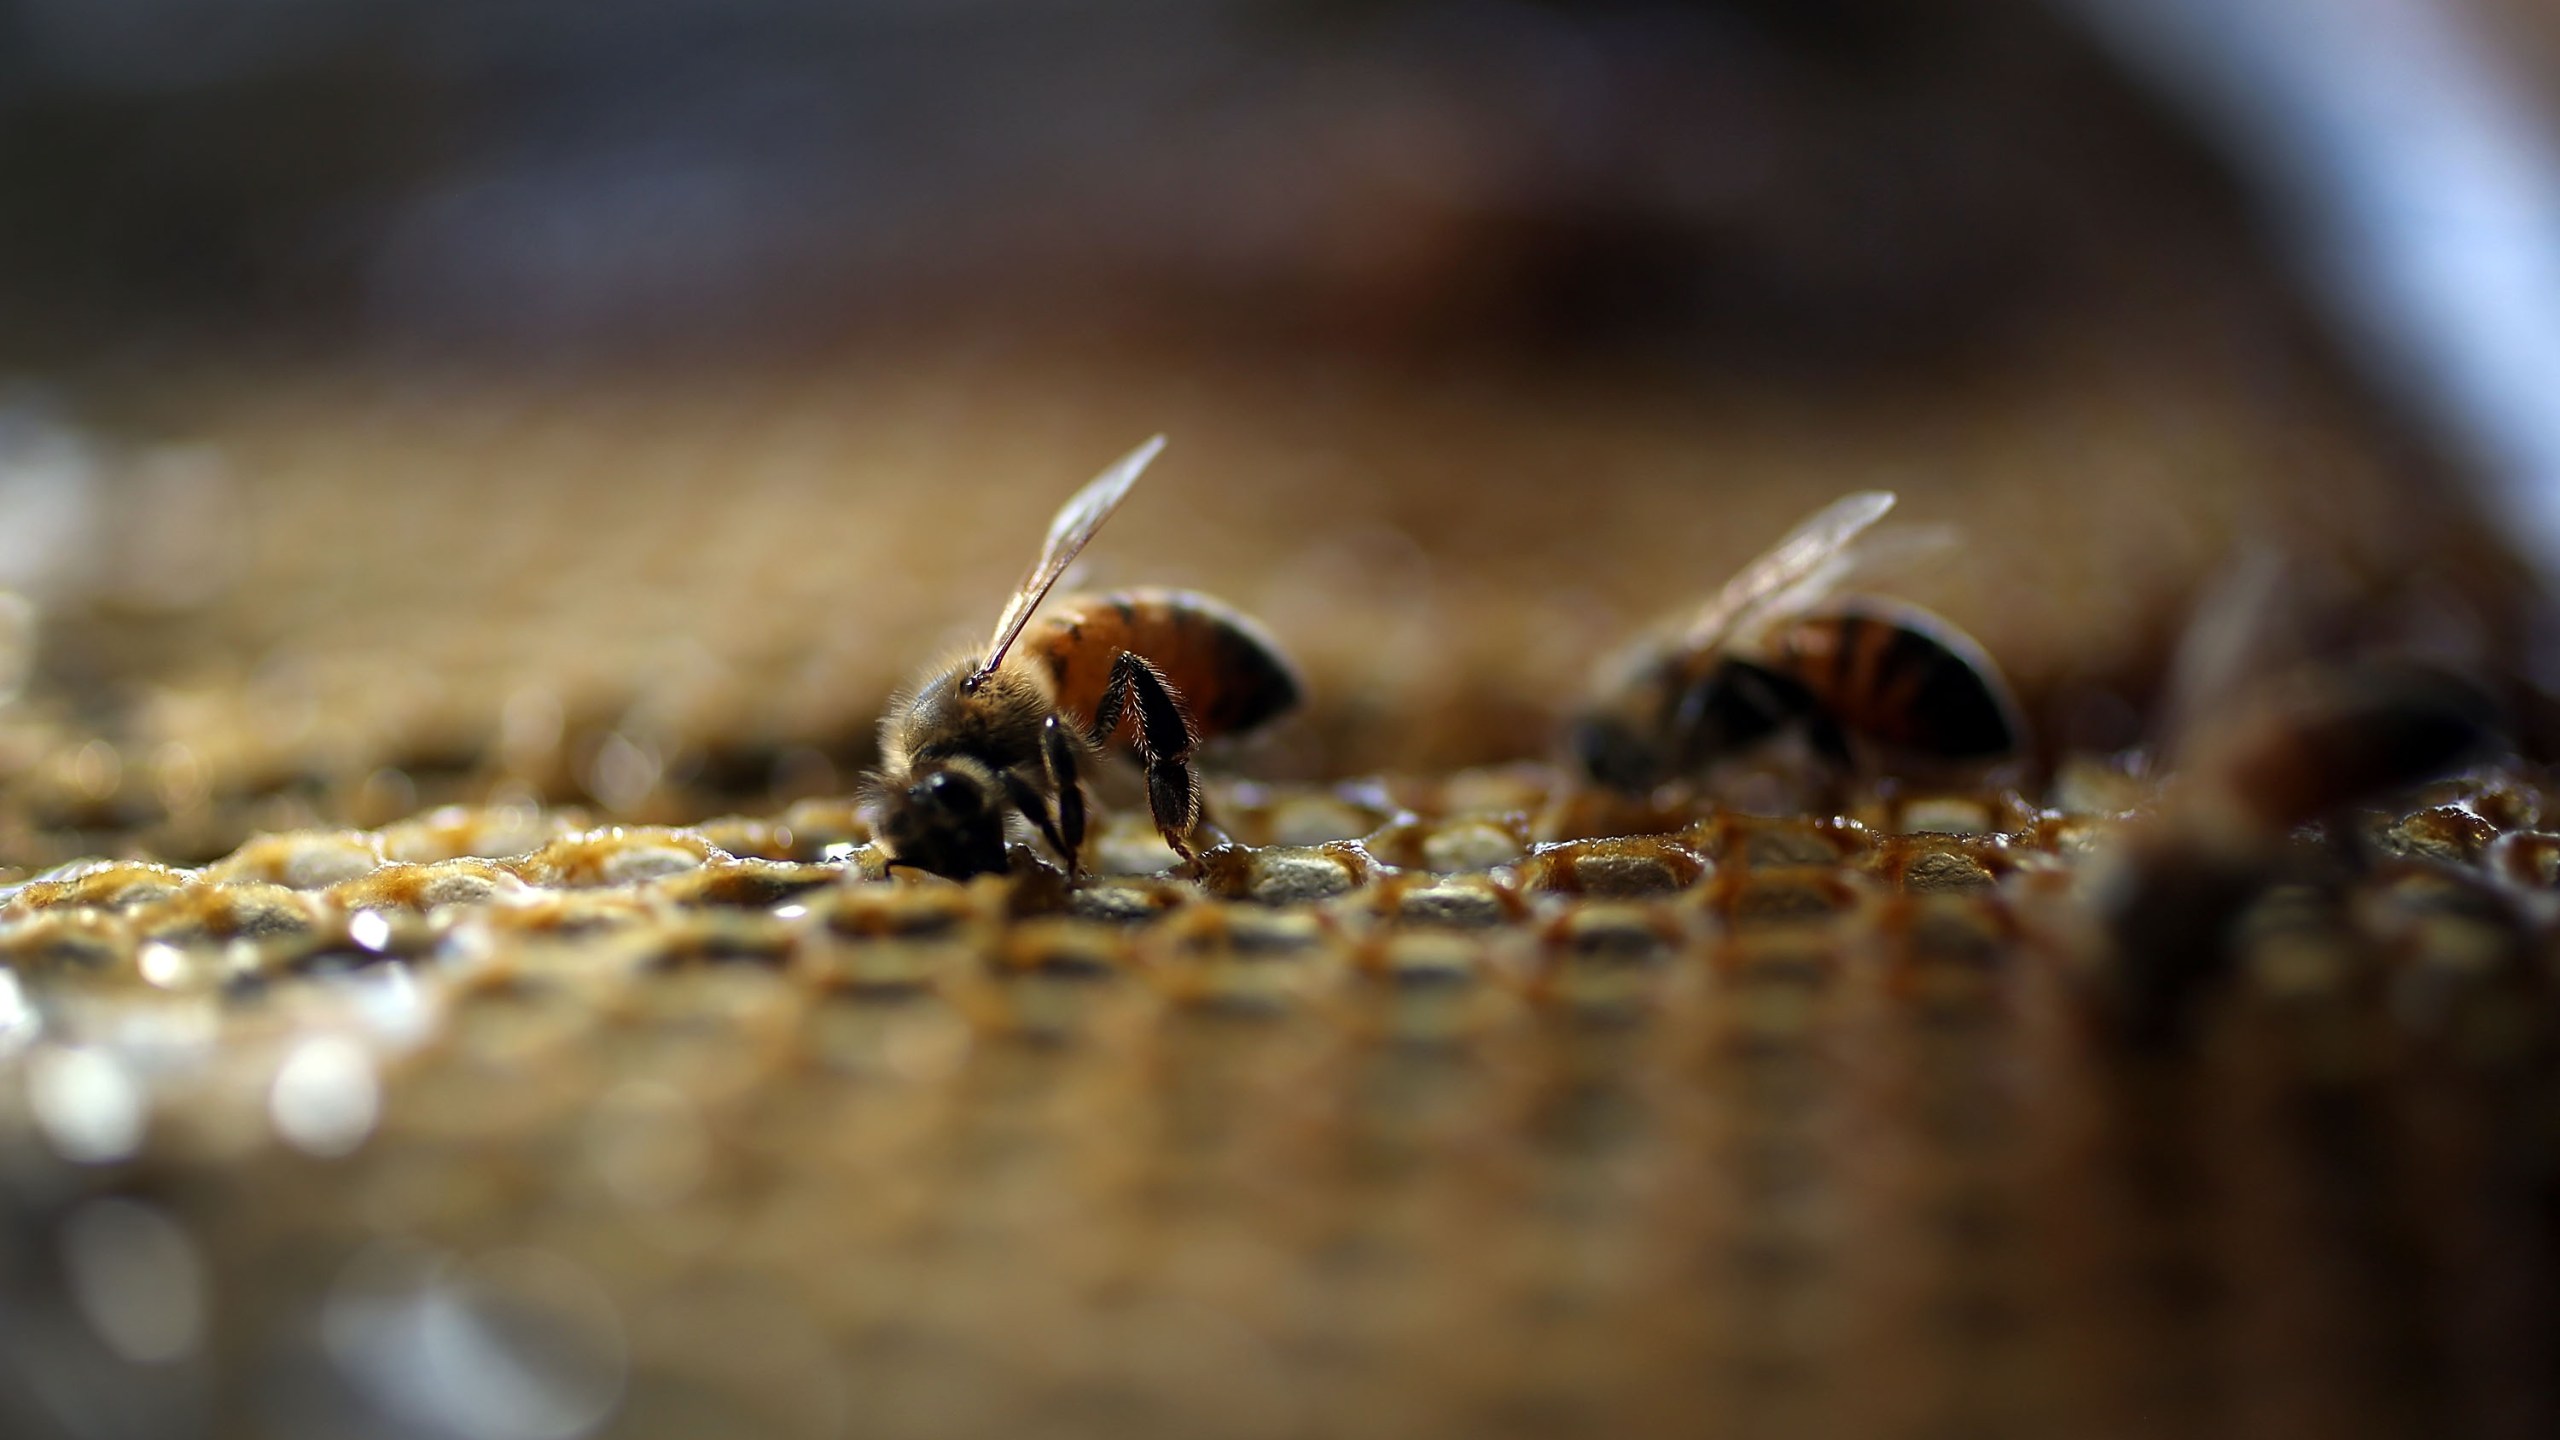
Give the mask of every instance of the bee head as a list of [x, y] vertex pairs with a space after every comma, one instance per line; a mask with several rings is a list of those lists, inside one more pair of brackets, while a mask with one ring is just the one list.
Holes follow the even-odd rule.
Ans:
[[1005, 871], [1004, 820], [993, 776], [977, 766], [955, 761], [917, 772], [902, 783], [885, 783], [875, 799], [877, 831], [889, 848], [895, 864], [911, 865], [955, 880]]
[[1574, 726], [1570, 742], [1574, 761], [1593, 782], [1625, 792], [1638, 793], [1649, 791], [1665, 778], [1666, 759], [1659, 746], [1642, 734], [1639, 727], [1620, 715], [1602, 713], [1585, 716]]
[[1789, 725], [1816, 713], [1819, 707], [1800, 683], [1758, 664], [1726, 656], [1703, 680], [1687, 678], [1676, 660], [1632, 682], [1576, 724], [1571, 741], [1574, 759], [1594, 782], [1628, 793], [1643, 793], [1667, 781], [1696, 774], [1710, 764], [1765, 741]]

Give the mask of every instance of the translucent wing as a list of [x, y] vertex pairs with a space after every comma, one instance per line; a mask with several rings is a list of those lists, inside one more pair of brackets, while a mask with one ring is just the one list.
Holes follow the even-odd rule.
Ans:
[[1889, 491], [1863, 491], [1850, 494], [1815, 513], [1742, 570], [1700, 611], [1684, 632], [1682, 649], [1699, 654], [1724, 644], [1760, 616], [1803, 608], [1834, 588], [1856, 565], [1847, 549], [1849, 543], [1892, 508], [1897, 497]]
[[1165, 437], [1158, 434], [1105, 469], [1061, 507], [1050, 528], [1041, 554], [1006, 604], [982, 660], [965, 683], [972, 687], [996, 669], [1043, 599], [1072, 562], [1122, 502], [1134, 482], [1165, 445]]
[[2247, 548], [2205, 584], [2170, 660], [2159, 727], [2163, 748], [2176, 759], [2188, 761], [2208, 738], [2217, 720], [2226, 720], [2272, 677], [2300, 673], [2320, 650], [2312, 614], [2320, 587], [2314, 571], [2275, 548], [2261, 545]]
[[[1954, 524], [1901, 525], [1862, 536], [1823, 572], [1827, 590], [1864, 590], [1884, 585], [1904, 587], [1916, 579], [1933, 578], [1961, 548], [1962, 531]], [[1814, 595], [1805, 597], [1807, 605], [1821, 597]]]

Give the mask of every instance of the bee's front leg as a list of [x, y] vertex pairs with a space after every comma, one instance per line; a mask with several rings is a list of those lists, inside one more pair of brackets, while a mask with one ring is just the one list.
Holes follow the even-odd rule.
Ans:
[[[1075, 847], [1063, 836], [1059, 825], [1052, 815], [1049, 801], [1035, 786], [1010, 770], [1000, 773], [1009, 801], [1031, 822], [1051, 848], [1065, 862], [1070, 880], [1075, 877], [1077, 864]], [[1081, 830], [1081, 811], [1079, 805], [1076, 817], [1079, 839]]]
[[1080, 852], [1086, 831], [1086, 814], [1076, 742], [1066, 726], [1053, 714], [1043, 723], [1042, 748], [1044, 763], [1056, 800], [1057, 833], [1050, 837], [1064, 860], [1071, 881], [1080, 875]]

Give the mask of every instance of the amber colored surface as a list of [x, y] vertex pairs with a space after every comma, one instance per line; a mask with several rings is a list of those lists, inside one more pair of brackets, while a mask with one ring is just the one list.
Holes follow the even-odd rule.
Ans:
[[[98, 1305], [41, 1262], [16, 1272], [13, 1344], [50, 1346], [71, 1385], [117, 1383], [120, 1412], [183, 1434], [206, 1412], [221, 1433], [525, 1433], [556, 1419], [632, 1434], [1758, 1434], [2531, 1433], [2550, 1417], [2552, 1020], [2542, 945], [2558, 799], [2510, 778], [2445, 787], [2407, 819], [2371, 822], [2384, 861], [2346, 896], [2270, 895], [2252, 919], [2247, 968], [2191, 1057], [2129, 1056], [2092, 1020], [2077, 911], [2084, 856], [2117, 822], [2003, 797], [1881, 800], [1822, 824], [1687, 810], [1664, 836], [1552, 843], [1578, 802], [1525, 768], [1405, 789], [1223, 791], [1218, 809], [1243, 845], [1213, 853], [1205, 883], [1115, 874], [1068, 895], [1052, 879], [892, 885], [841, 805], [673, 831], [477, 809], [367, 831], [276, 834], [201, 870], [96, 862], [21, 884], [0, 905], [11, 1097], [0, 1124], [22, 1234], [45, 1238], [105, 1192], [137, 1195], [185, 1239], [202, 1348], [129, 1374], [86, 1328]], [[1117, 816], [1101, 849], [1116, 867], [1164, 858], [1135, 816]], [[315, 1053], [358, 1118], [310, 1099]], [[87, 1091], [61, 1081], [67, 1053], [111, 1072]]]
[[[2549, 956], [2560, 804], [2536, 771], [2488, 772], [2342, 823], [2377, 858], [2337, 887], [2262, 896], [2189, 1054], [2147, 1055], [2106, 1038], [2088, 902], [2123, 820], [2153, 793], [2086, 755], [1977, 784], [1853, 786], [1838, 816], [1606, 799], [1542, 763], [1598, 652], [1847, 487], [1889, 483], [1914, 519], [1962, 523], [1955, 563], [1912, 578], [2014, 670], [2047, 735], [2129, 744], [2185, 595], [2261, 521], [2312, 534], [2352, 565], [2405, 566], [2448, 511], [2325, 378], [2190, 314], [2128, 316], [2103, 352], [2054, 346], [1894, 392], [1150, 356], [1126, 345], [912, 349], [703, 381], [197, 366], [112, 395], [99, 423], [122, 477], [89, 591], [57, 601], [28, 694], [0, 714], [0, 1433], [138, 1436], [1845, 1436], [2548, 1434], [2559, 1094]], [[1263, 620], [1305, 669], [1310, 704], [1260, 746], [1213, 757], [1212, 810], [1232, 841], [1179, 878], [1117, 775], [1082, 888], [1037, 871], [966, 888], [885, 878], [851, 795], [886, 690], [988, 622], [1049, 510], [1095, 466], [1157, 428], [1174, 443], [1090, 556], [1095, 582], [1194, 585]], [[182, 487], [125, 483], [208, 445]]]

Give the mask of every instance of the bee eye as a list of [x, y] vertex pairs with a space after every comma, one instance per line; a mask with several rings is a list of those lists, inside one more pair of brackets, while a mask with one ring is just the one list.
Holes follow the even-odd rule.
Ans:
[[926, 782], [924, 787], [931, 801], [947, 812], [959, 816], [975, 815], [983, 806], [983, 796], [978, 787], [959, 776], [947, 771], [934, 773]]

